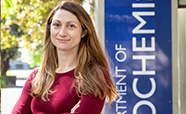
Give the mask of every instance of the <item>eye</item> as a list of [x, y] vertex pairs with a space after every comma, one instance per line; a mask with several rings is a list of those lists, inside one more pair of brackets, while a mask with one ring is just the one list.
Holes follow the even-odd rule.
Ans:
[[75, 25], [71, 24], [67, 25], [68, 28], [75, 28]]
[[57, 23], [54, 23], [53, 26], [58, 27], [61, 25]]
[[52, 28], [56, 29], [60, 28], [61, 24], [59, 23], [54, 22], [52, 25]]

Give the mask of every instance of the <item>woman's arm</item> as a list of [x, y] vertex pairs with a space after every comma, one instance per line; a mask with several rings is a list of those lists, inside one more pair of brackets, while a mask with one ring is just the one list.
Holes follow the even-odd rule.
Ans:
[[73, 108], [71, 112], [75, 112], [73, 113], [61, 113], [64, 114], [100, 114], [103, 108], [105, 101], [105, 99], [102, 100], [97, 97], [92, 96], [88, 95], [85, 95], [81, 97], [80, 100], [74, 109], [73, 111]]
[[14, 107], [11, 113], [12, 114], [32, 114], [31, 109], [30, 105], [31, 107], [32, 96], [30, 95], [31, 83], [30, 83], [33, 78], [35, 74], [36, 70], [34, 70], [30, 75], [27, 80], [23, 88], [23, 90], [20, 97]]

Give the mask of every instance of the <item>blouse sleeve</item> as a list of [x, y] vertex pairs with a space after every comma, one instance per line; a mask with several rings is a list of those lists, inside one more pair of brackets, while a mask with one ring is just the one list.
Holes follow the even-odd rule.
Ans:
[[25, 85], [24, 86], [20, 97], [19, 98], [12, 111], [11, 114], [32, 114], [31, 110], [31, 106], [32, 96], [30, 94], [31, 85], [30, 83], [34, 76], [36, 72], [36, 70], [34, 70], [30, 75], [26, 81]]

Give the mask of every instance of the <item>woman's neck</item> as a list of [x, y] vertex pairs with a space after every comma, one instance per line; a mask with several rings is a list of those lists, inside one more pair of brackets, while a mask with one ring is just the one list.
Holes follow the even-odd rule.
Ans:
[[77, 51], [63, 51], [58, 49], [57, 51], [58, 55], [58, 69], [57, 67], [56, 72], [61, 73], [63, 73], [71, 70], [75, 68], [77, 64]]

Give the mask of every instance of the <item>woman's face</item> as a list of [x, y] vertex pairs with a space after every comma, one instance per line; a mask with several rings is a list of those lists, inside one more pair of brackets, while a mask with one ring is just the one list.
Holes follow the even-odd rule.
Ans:
[[67, 51], [72, 50], [78, 50], [79, 44], [82, 37], [82, 28], [80, 23], [78, 19], [75, 15], [68, 11], [61, 9], [63, 10], [58, 10], [54, 15], [52, 21], [50, 29], [51, 33], [51, 40], [52, 42], [56, 47], [59, 50]]

